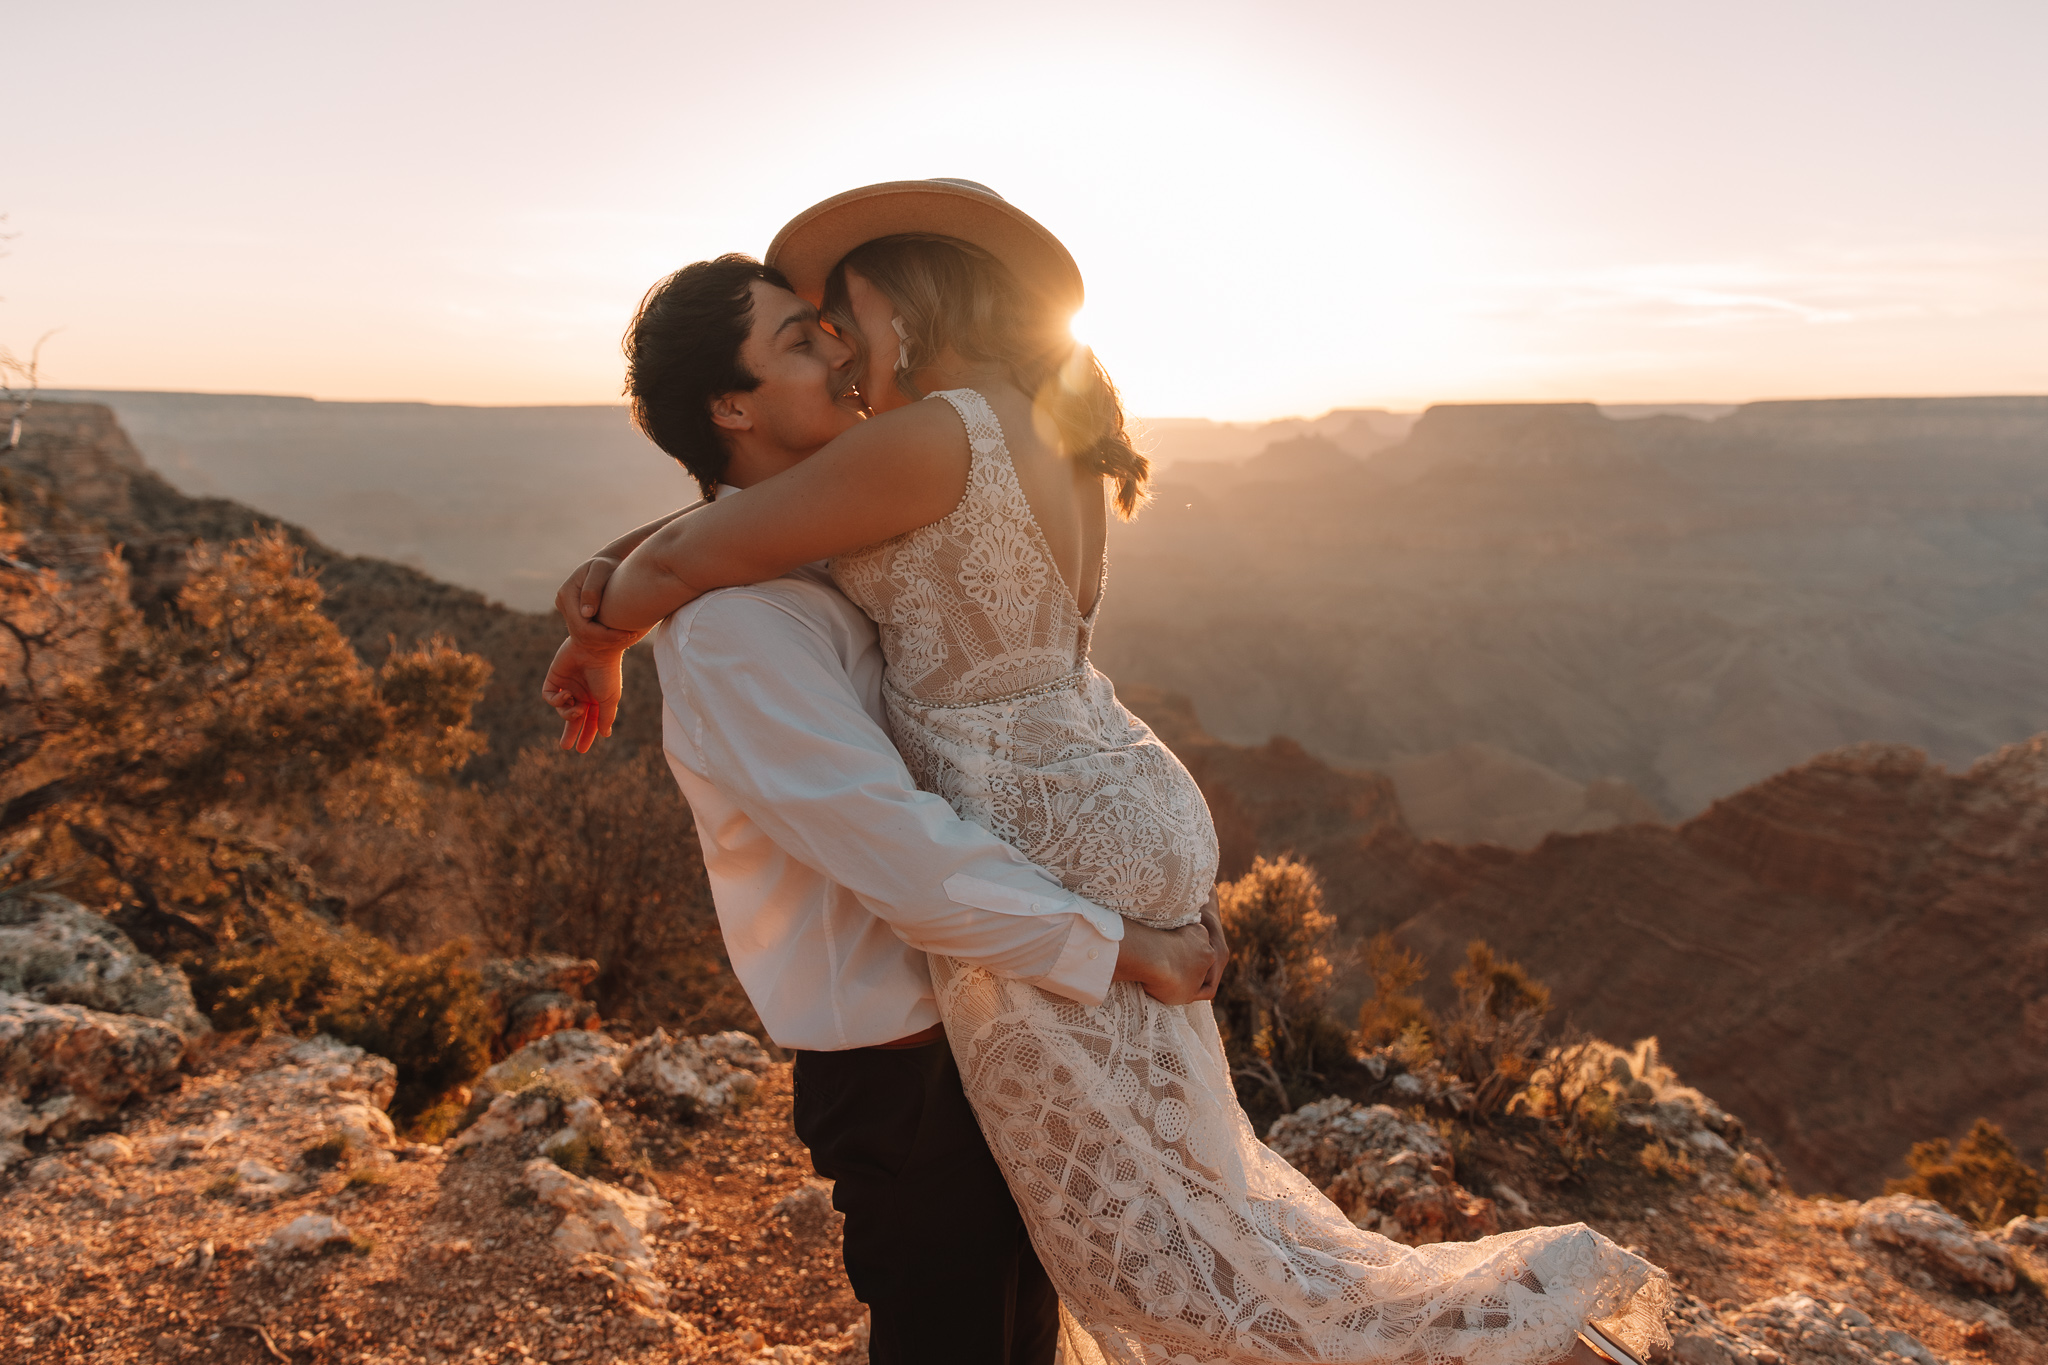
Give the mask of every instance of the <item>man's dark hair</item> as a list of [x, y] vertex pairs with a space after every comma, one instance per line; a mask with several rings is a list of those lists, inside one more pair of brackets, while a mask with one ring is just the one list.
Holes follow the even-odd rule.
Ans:
[[743, 364], [740, 352], [752, 324], [752, 283], [758, 279], [786, 289], [789, 285], [781, 272], [740, 253], [689, 264], [656, 284], [643, 299], [624, 338], [631, 417], [637, 428], [690, 472], [708, 498], [724, 476], [731, 454], [709, 408], [721, 394], [752, 391], [761, 383]]

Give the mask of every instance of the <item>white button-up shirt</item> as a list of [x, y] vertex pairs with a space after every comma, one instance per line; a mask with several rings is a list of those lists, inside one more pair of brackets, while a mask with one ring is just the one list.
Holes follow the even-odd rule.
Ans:
[[663, 746], [693, 813], [720, 925], [734, 971], [773, 1040], [789, 1049], [838, 1050], [889, 1042], [939, 1023], [925, 953], [944, 953], [1091, 1005], [1106, 996], [1123, 930], [1121, 917], [1065, 890], [1056, 879], [984, 829], [960, 819], [942, 797], [918, 790], [882, 727], [882, 660], [873, 624], [814, 567], [768, 583], [709, 592], [661, 623], [651, 637], [664, 694]]

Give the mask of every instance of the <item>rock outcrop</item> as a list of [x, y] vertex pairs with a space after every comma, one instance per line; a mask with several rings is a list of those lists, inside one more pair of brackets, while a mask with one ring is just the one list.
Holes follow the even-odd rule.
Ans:
[[[1825, 1303], [1801, 1292], [1762, 1300], [1734, 1314], [1731, 1323], [1741, 1344], [1732, 1354], [1744, 1351], [1758, 1365], [1771, 1365], [1770, 1358], [1788, 1350], [1808, 1358], [1818, 1356], [1852, 1365], [1941, 1365], [1945, 1364], [1912, 1334], [1878, 1327], [1869, 1315], [1849, 1303]], [[1709, 1365], [1689, 1358], [1703, 1354], [1695, 1345], [1681, 1359], [1692, 1365]]]
[[186, 1053], [187, 1039], [168, 1023], [140, 1016], [110, 1014], [75, 1005], [46, 1005], [18, 995], [0, 996], [0, 1171], [30, 1155], [25, 1139], [63, 1139], [110, 1119], [128, 1100], [177, 1085], [177, 1068]]
[[159, 964], [139, 951], [123, 932], [103, 918], [66, 899], [45, 893], [0, 897], [0, 994], [14, 994], [48, 1004], [74, 1004], [105, 1013], [138, 1015], [163, 1021], [189, 1039], [210, 1032], [210, 1025], [195, 1007], [189, 984], [178, 967]]
[[2012, 1260], [2001, 1242], [1978, 1232], [1937, 1203], [1905, 1195], [1891, 1195], [1865, 1202], [1856, 1215], [1853, 1237], [1863, 1244], [1879, 1243], [1900, 1250], [1937, 1277], [1977, 1293], [2002, 1294], [2014, 1288], [2015, 1276]]
[[773, 1064], [761, 1045], [746, 1034], [735, 1032], [676, 1039], [659, 1029], [627, 1046], [601, 1033], [570, 1029], [543, 1036], [487, 1070], [473, 1086], [467, 1126], [447, 1145], [452, 1152], [500, 1141], [554, 1122], [560, 1129], [544, 1143], [544, 1150], [563, 1151], [576, 1144], [602, 1149], [607, 1121], [599, 1101], [612, 1094], [657, 1102], [670, 1114], [683, 1117], [717, 1117], [732, 1112], [757, 1091], [760, 1075]]
[[486, 961], [480, 969], [480, 978], [498, 1030], [497, 1050], [501, 1055], [516, 1052], [532, 1041], [565, 1029], [595, 1030], [601, 1023], [596, 1005], [586, 996], [599, 971], [596, 961], [554, 954]]
[[176, 1085], [189, 1041], [210, 1032], [181, 970], [152, 961], [102, 917], [54, 894], [16, 890], [0, 896], [0, 1171], [29, 1156], [28, 1140], [59, 1139], [106, 1122], [130, 1099]]
[[1266, 1138], [1267, 1144], [1311, 1179], [1355, 1224], [1411, 1245], [1473, 1239], [1502, 1230], [1493, 1201], [1472, 1194], [1457, 1183], [1451, 1148], [1429, 1122], [1408, 1118], [1387, 1105], [1362, 1106], [1338, 1096], [1309, 1104], [1275, 1121]]
[[654, 1272], [655, 1260], [646, 1237], [661, 1226], [671, 1209], [666, 1201], [572, 1174], [546, 1159], [536, 1159], [525, 1165], [524, 1184], [544, 1203], [560, 1211], [563, 1217], [550, 1237], [553, 1245], [567, 1259], [595, 1266], [614, 1278], [627, 1298], [640, 1307], [658, 1311], [667, 1307], [668, 1289]]
[[2007, 1246], [2036, 1248], [2048, 1247], [2048, 1218], [2019, 1216], [2010, 1220], [1996, 1235], [1996, 1240]]
[[662, 1098], [691, 1113], [717, 1114], [726, 1113], [752, 1096], [771, 1061], [764, 1049], [749, 1035], [735, 1031], [695, 1038], [672, 1038], [659, 1028], [636, 1043], [621, 1065], [622, 1084], [629, 1093]]

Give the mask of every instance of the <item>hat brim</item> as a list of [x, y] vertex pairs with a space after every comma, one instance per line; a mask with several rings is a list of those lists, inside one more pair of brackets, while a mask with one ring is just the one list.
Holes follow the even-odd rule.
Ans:
[[764, 262], [783, 272], [795, 293], [814, 305], [822, 304], [825, 282], [832, 268], [851, 250], [877, 238], [906, 233], [926, 233], [958, 238], [988, 251], [1022, 283], [1068, 314], [1079, 310], [1085, 297], [1081, 273], [1069, 252], [1047, 229], [994, 193], [942, 181], [895, 181], [857, 188], [832, 197], [797, 215], [778, 233], [768, 249]]

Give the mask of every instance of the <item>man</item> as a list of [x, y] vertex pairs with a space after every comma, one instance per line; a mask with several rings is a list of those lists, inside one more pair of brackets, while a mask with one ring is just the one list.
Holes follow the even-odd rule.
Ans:
[[[692, 810], [733, 968], [774, 1041], [795, 1051], [795, 1125], [846, 1218], [844, 1256], [851, 1285], [872, 1311], [871, 1357], [882, 1364], [1052, 1361], [1057, 1337], [1057, 1303], [1005, 1183], [976, 1126], [940, 1025], [924, 954], [939, 951], [1082, 1002], [1099, 1003], [1113, 980], [1135, 981], [1169, 1003], [1209, 997], [1224, 964], [1220, 925], [1165, 932], [1134, 924], [1065, 891], [1056, 879], [916, 785], [881, 728], [881, 658], [872, 624], [813, 566], [771, 583], [710, 593], [652, 632], [664, 695], [664, 749]], [[635, 423], [693, 473], [708, 499], [730, 496], [802, 460], [861, 418], [851, 390], [853, 355], [773, 269], [733, 255], [681, 269], [646, 296], [626, 340]], [[612, 670], [630, 638], [593, 622], [604, 578], [663, 519], [608, 546], [566, 584], [558, 603], [572, 630], [554, 673]], [[564, 743], [584, 749], [613, 719], [592, 709], [571, 719]]]

